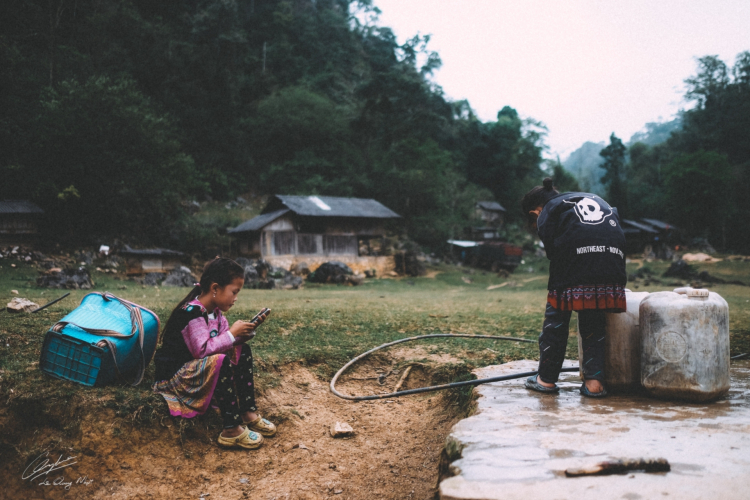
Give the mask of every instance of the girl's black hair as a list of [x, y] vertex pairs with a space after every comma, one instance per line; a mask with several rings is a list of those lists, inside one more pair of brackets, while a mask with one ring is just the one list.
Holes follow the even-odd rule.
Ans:
[[244, 268], [232, 259], [217, 257], [205, 265], [199, 283], [194, 286], [191, 290], [178, 304], [172, 312], [163, 330], [167, 331], [168, 326], [177, 311], [181, 309], [184, 305], [196, 297], [200, 295], [203, 290], [209, 290], [212, 284], [215, 283], [222, 287], [226, 286], [238, 278], [244, 278]]
[[543, 180], [543, 185], [532, 188], [523, 198], [521, 202], [521, 207], [524, 215], [527, 219], [529, 226], [532, 226], [536, 220], [536, 217], [532, 214], [530, 212], [538, 207], [544, 207], [548, 201], [559, 193], [553, 186], [553, 179], [548, 177]]

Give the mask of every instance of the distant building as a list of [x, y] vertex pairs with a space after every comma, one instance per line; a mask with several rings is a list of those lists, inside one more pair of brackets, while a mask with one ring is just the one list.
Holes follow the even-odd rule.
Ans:
[[477, 217], [482, 220], [485, 226], [496, 228], [504, 224], [506, 209], [498, 203], [494, 201], [478, 201], [475, 206], [475, 212]]
[[679, 243], [679, 233], [677, 227], [666, 222], [654, 219], [646, 218], [642, 218], [638, 221], [635, 221], [626, 219], [622, 219], [622, 226], [626, 240], [626, 253], [632, 254], [644, 252], [648, 254], [654, 253], [659, 258], [670, 258], [675, 245]]
[[129, 275], [141, 275], [149, 273], [168, 273], [174, 269], [181, 266], [186, 256], [183, 252], [160, 248], [146, 249], [134, 249], [126, 245], [123, 249], [118, 252], [125, 259], [126, 265], [126, 273]]
[[322, 263], [331, 260], [337, 260], [346, 263], [355, 270], [378, 269], [381, 274], [394, 268], [393, 257], [384, 255], [384, 237], [386, 233], [385, 223], [401, 217], [374, 199], [347, 198], [341, 197], [274, 195], [260, 215], [241, 224], [227, 232], [235, 239], [232, 253], [242, 256], [265, 259], [274, 265], [287, 268], [304, 261], [313, 270]]
[[0, 203], [0, 241], [9, 242], [17, 242], [21, 243], [34, 239], [38, 233], [38, 221], [44, 211], [35, 204], [26, 200], [2, 200]]

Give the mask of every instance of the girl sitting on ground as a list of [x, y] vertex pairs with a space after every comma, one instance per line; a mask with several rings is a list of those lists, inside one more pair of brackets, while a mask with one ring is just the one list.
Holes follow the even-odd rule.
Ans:
[[231, 259], [217, 258], [205, 265], [200, 281], [172, 312], [163, 331], [162, 345], [155, 354], [156, 382], [153, 387], [154, 391], [162, 395], [167, 402], [171, 415], [189, 418], [206, 413], [214, 399], [221, 412], [224, 428], [217, 441], [224, 447], [258, 448], [263, 443], [263, 436], [270, 437], [276, 433], [276, 427], [257, 413], [254, 391], [252, 353], [247, 341], [254, 337], [256, 328], [265, 318], [265, 314], [254, 322], [236, 321], [230, 328], [223, 314], [233, 306], [244, 283], [244, 269]]
[[530, 377], [525, 384], [528, 389], [549, 393], [558, 391], [556, 384], [564, 360], [572, 311], [577, 311], [583, 350], [582, 368], [584, 383], [580, 388], [581, 395], [592, 397], [604, 397], [607, 393], [604, 386], [605, 312], [624, 312], [626, 308], [625, 286], [626, 276], [624, 251], [625, 241], [617, 210], [596, 195], [588, 193], [559, 193], [554, 189], [552, 178], [545, 178], [542, 186], [535, 187], [525, 195], [522, 201], [522, 209], [531, 227], [536, 228], [550, 262], [547, 302], [542, 332], [539, 338], [540, 358], [538, 375]]

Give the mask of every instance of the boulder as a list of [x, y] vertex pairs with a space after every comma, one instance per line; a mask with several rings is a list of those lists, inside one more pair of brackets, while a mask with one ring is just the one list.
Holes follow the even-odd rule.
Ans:
[[302, 286], [303, 282], [302, 278], [295, 276], [289, 271], [283, 268], [274, 266], [262, 259], [255, 261], [242, 257], [240, 257], [234, 260], [243, 267], [245, 272], [245, 287], [249, 289], [296, 289]]
[[419, 258], [419, 254], [414, 251], [407, 251], [394, 254], [395, 259], [396, 271], [402, 274], [413, 276], [424, 276], [426, 273], [426, 269], [423, 263]]
[[276, 279], [282, 279], [288, 274], [292, 274], [288, 271], [280, 267], [271, 266], [269, 270], [268, 271], [268, 277]]
[[158, 286], [160, 281], [165, 280], [165, 273], [160, 273], [155, 272], [153, 273], [148, 273], [140, 280], [141, 284], [148, 286]]
[[116, 268], [125, 263], [124, 259], [121, 257], [117, 255], [109, 255], [105, 261], [104, 264], [105, 267], [114, 268]]
[[255, 267], [261, 281], [264, 281], [268, 279], [270, 273], [273, 268], [273, 266], [263, 259], [259, 259], [255, 264]]
[[344, 263], [337, 261], [330, 261], [320, 265], [315, 272], [310, 274], [308, 277], [308, 281], [319, 283], [333, 283], [342, 284], [346, 282], [347, 276], [353, 275], [353, 271]]
[[306, 262], [299, 262], [292, 267], [290, 271], [294, 274], [298, 276], [306, 276], [310, 274], [311, 270]]
[[288, 273], [288, 274], [284, 276], [281, 280], [281, 289], [299, 289], [303, 285], [303, 281], [302, 277], [293, 275], [292, 273]]
[[76, 253], [74, 258], [75, 258], [77, 262], [81, 263], [81, 265], [92, 265], [94, 258], [94, 253], [90, 251], [83, 251], [83, 250]]
[[8, 303], [6, 308], [8, 312], [15, 313], [26, 312], [30, 312], [34, 310], [39, 308], [39, 305], [25, 298], [15, 297]]
[[68, 268], [64, 269], [56, 268], [51, 269], [44, 274], [37, 278], [37, 285], [41, 287], [67, 289], [91, 289], [93, 283], [89, 274], [85, 268], [81, 267], [77, 269]]
[[253, 261], [250, 259], [243, 257], [239, 257], [233, 260], [235, 260], [239, 265], [243, 267], [243, 268], [248, 266], [249, 265], [253, 265]]
[[346, 281], [345, 283], [353, 286], [357, 286], [362, 284], [364, 280], [364, 276], [360, 274], [355, 274], [346, 277]]
[[162, 283], [162, 286], [183, 287], [193, 287], [195, 282], [197, 281], [190, 269], [184, 266], [180, 266], [173, 269]]
[[256, 284], [260, 281], [260, 277], [256, 268], [256, 264], [253, 260], [243, 257], [239, 257], [234, 260], [244, 269], [245, 283], [246, 288], [257, 288]]
[[688, 263], [681, 259], [677, 261], [672, 263], [666, 272], [664, 272], [663, 276], [668, 277], [681, 278], [679, 279], [689, 280], [695, 277], [698, 273]]
[[248, 265], [244, 267], [245, 273], [245, 285], [252, 285], [260, 281], [260, 277], [254, 265]]

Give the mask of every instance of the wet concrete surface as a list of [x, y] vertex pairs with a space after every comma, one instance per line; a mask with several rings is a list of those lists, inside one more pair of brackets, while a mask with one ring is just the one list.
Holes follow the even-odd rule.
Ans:
[[[581, 382], [577, 373], [561, 373], [560, 394], [542, 394], [524, 389], [522, 379], [482, 385], [475, 388], [480, 395], [476, 414], [458, 423], [452, 431], [446, 448], [454, 459], [450, 467], [455, 475], [440, 482], [439, 494], [442, 500], [537, 499], [641, 499], [668, 498], [684, 500], [697, 499], [750, 499], [750, 361], [732, 361], [730, 393], [715, 402], [695, 404], [659, 400], [639, 395], [615, 395], [602, 399], [585, 398], [578, 393]], [[672, 466], [668, 473], [647, 473], [640, 471], [618, 475], [569, 478], [563, 473], [567, 469], [593, 465], [603, 460], [621, 459], [666, 458]], [[476, 370], [478, 379], [537, 369], [537, 362], [523, 360]], [[566, 361], [565, 366], [577, 366], [577, 362]]]

